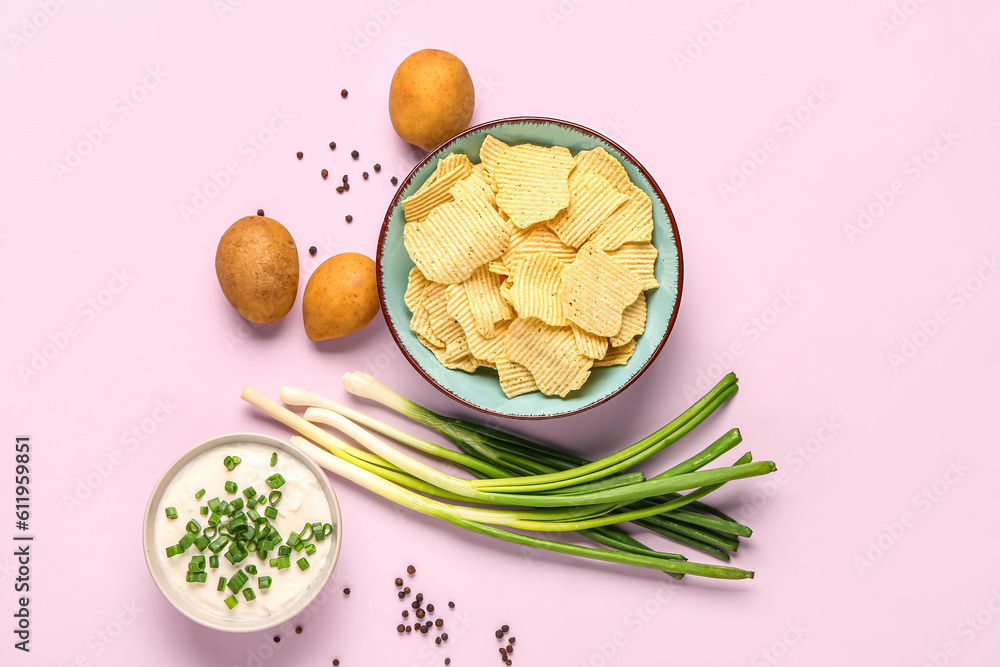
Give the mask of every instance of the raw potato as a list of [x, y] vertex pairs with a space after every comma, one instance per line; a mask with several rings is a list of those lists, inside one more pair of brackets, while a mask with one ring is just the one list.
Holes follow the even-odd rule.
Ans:
[[223, 235], [218, 245], [215, 263], [218, 280], [225, 297], [237, 312], [251, 322], [266, 324], [277, 321], [289, 312], [295, 300], [298, 285], [299, 267], [295, 242], [286, 228], [273, 219], [260, 216], [247, 216], [232, 224]]
[[368, 257], [355, 253], [343, 253], [327, 259], [314, 271], [307, 283], [303, 298], [303, 319], [306, 332], [310, 340], [318, 341], [342, 337], [359, 330], [372, 320], [380, 308], [377, 294], [375, 263]]
[[426, 150], [431, 150], [467, 128], [472, 118], [475, 100], [474, 84], [468, 70], [460, 59], [448, 52], [434, 49], [425, 49], [412, 54], [402, 61], [394, 73], [389, 89], [389, 114], [394, 129], [401, 138]]

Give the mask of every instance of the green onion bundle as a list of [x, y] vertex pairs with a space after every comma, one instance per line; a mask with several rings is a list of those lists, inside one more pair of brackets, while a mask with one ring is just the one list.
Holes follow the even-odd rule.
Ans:
[[[650, 478], [629, 469], [676, 442], [737, 392], [736, 377], [731, 373], [681, 415], [641, 441], [594, 462], [498, 430], [437, 414], [394, 393], [364, 373], [347, 373], [343, 381], [349, 392], [378, 402], [439, 432], [457, 445], [459, 452], [427, 441], [387, 425], [364, 414], [298, 388], [282, 387], [280, 398], [289, 405], [308, 407], [301, 416], [247, 386], [241, 398], [300, 433], [290, 440], [323, 467], [401, 505], [469, 530], [526, 546], [622, 564], [657, 569], [678, 578], [686, 574], [726, 579], [753, 578], [753, 572], [728, 566], [688, 562], [684, 555], [655, 551], [621, 529], [618, 524], [629, 522], [726, 561], [737, 548], [741, 537], [750, 537], [750, 529], [699, 500], [730, 481], [767, 474], [777, 469], [771, 461], [754, 462], [748, 452], [729, 467], [704, 468], [741, 442], [740, 432], [734, 428], [699, 453]], [[456, 477], [430, 466], [387, 444], [371, 430], [416, 450], [463, 467], [476, 479]], [[607, 548], [601, 549], [534, 537], [507, 529], [550, 533], [574, 531]], [[320, 426], [330, 426], [363, 446], [361, 450], [345, 443]]]

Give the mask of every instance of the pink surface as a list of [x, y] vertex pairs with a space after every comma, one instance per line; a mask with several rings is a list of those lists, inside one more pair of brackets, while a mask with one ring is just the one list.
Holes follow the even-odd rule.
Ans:
[[[992, 566], [999, 537], [986, 512], [996, 505], [992, 479], [1000, 326], [997, 223], [1000, 134], [1000, 11], [993, 2], [858, 2], [831, 4], [738, 0], [646, 9], [648, 3], [549, 1], [533, 3], [365, 2], [67, 3], [17, 0], [0, 9], [4, 139], [1, 161], [0, 254], [4, 351], [0, 575], [3, 665], [162, 665], [400, 665], [482, 665], [497, 660], [493, 629], [506, 622], [518, 639], [515, 665], [985, 665], [1000, 655], [1000, 578]], [[737, 425], [756, 458], [777, 461], [778, 476], [731, 485], [726, 506], [756, 529], [733, 563], [758, 573], [752, 582], [683, 581], [503, 545], [403, 511], [335, 478], [344, 516], [344, 551], [324, 601], [276, 646], [268, 633], [226, 636], [195, 625], [168, 605], [145, 572], [139, 522], [150, 488], [165, 467], [185, 449], [215, 434], [248, 430], [288, 436], [238, 400], [244, 384], [275, 396], [282, 383], [303, 386], [360, 408], [338, 385], [342, 371], [374, 369], [387, 384], [448, 414], [470, 415], [423, 382], [398, 354], [380, 317], [358, 335], [330, 343], [310, 344], [301, 327], [301, 303], [279, 324], [252, 328], [227, 306], [213, 274], [216, 242], [229, 223], [260, 208], [286, 225], [299, 245], [303, 280], [325, 258], [344, 250], [372, 254], [394, 175], [403, 178], [420, 155], [394, 136], [385, 111], [388, 81], [402, 57], [425, 46], [450, 50], [466, 61], [478, 88], [474, 123], [511, 115], [548, 115], [590, 126], [620, 142], [654, 174], [677, 214], [687, 274], [677, 326], [655, 365], [621, 397], [577, 417], [510, 428], [594, 456], [635, 441], [687, 406], [695, 388], [734, 368], [743, 388], [734, 401], [679, 446], [688, 455]], [[14, 650], [14, 441], [19, 434], [32, 437], [31, 654]], [[446, 648], [394, 633], [400, 607], [391, 581], [412, 561], [419, 569], [411, 584], [444, 610], [452, 634]], [[353, 189], [340, 197], [333, 190], [342, 173], [350, 173]], [[657, 471], [678, 458], [664, 453], [645, 467]], [[371, 413], [396, 425], [404, 422], [373, 407]]]

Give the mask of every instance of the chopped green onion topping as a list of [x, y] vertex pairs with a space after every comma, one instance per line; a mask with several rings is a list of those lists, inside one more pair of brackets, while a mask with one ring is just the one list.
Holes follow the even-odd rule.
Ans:
[[167, 507], [165, 510], [166, 517], [169, 519], [176, 519], [178, 515], [175, 507]]
[[218, 509], [221, 504], [221, 500], [217, 497], [213, 498], [208, 501], [207, 502], [208, 507], [214, 512], [218, 511]]
[[201, 527], [200, 523], [196, 520], [192, 519], [186, 525], [186, 531], [189, 533], [197, 534], [201, 532]]
[[224, 556], [234, 565], [240, 562], [246, 558], [248, 554], [247, 550], [238, 542], [234, 542]]
[[243, 495], [248, 499], [254, 499], [256, 496], [256, 491], [252, 485], [243, 490]]
[[244, 597], [247, 601], [251, 601], [255, 599], [256, 595], [252, 588], [248, 587], [243, 590]]
[[277, 512], [276, 508], [272, 506], [265, 507], [264, 513], [265, 517], [272, 520], [277, 518]]
[[290, 547], [294, 548], [300, 542], [300, 538], [299, 534], [293, 531], [289, 536], [287, 540], [286, 539], [286, 544]]
[[278, 550], [279, 556], [289, 556], [291, 553], [291, 547], [285, 545], [281, 545]]
[[184, 552], [184, 549], [177, 545], [173, 545], [166, 548], [166, 553], [168, 558], [178, 555]]
[[303, 557], [296, 561], [297, 565], [298, 565], [299, 569], [303, 571], [309, 568], [310, 566], [308, 559]]
[[221, 519], [221, 515], [217, 512], [213, 512], [209, 518], [208, 523], [210, 527], [215, 527], [220, 523]]
[[246, 513], [247, 517], [256, 524], [258, 524], [265, 520], [253, 509], [248, 509]]
[[178, 541], [178, 546], [185, 550], [191, 546], [196, 539], [192, 533], [188, 532]]
[[270, 587], [272, 580], [270, 576], [262, 576], [258, 578], [258, 589], [265, 589]]
[[186, 577], [186, 581], [190, 583], [205, 583], [207, 580], [207, 573], [199, 571], [188, 571]]
[[201, 506], [200, 509], [200, 514], [203, 515], [208, 515], [209, 513], [209, 508], [206, 506]]
[[267, 484], [273, 489], [277, 489], [281, 487], [285, 482], [284, 478], [278, 472], [266, 479]]
[[237, 498], [230, 504], [230, 508], [235, 512], [241, 511], [244, 506], [244, 500], [241, 498]]
[[282, 492], [276, 490], [271, 492], [268, 496], [268, 503], [273, 506], [277, 504], [281, 500], [282, 496]]
[[189, 571], [203, 571], [205, 568], [205, 563], [206, 561], [205, 556], [197, 555], [192, 557], [188, 567]]
[[270, 466], [273, 467], [275, 466], [278, 460], [278, 454], [274, 451], [271, 456], [270, 462]]
[[230, 480], [225, 483], [225, 488], [226, 492], [233, 494], [238, 491], [238, 486], [235, 482]]
[[231, 595], [224, 600], [228, 608], [231, 609], [235, 607], [238, 603], [237, 597]]
[[313, 536], [313, 528], [312, 524], [306, 523], [300, 533], [300, 538], [303, 542], [307, 542], [311, 540]]
[[281, 556], [283, 557], [269, 559], [269, 565], [278, 569], [284, 569], [290, 567], [290, 558], [287, 556]]
[[224, 465], [229, 471], [233, 471], [237, 465], [237, 461], [231, 456], [226, 456], [224, 460]]
[[329, 536], [333, 531], [333, 527], [330, 523], [326, 523], [325, 525], [324, 523], [324, 537]]
[[243, 570], [238, 570], [229, 580], [227, 584], [228, 588], [234, 593], [237, 593], [246, 583], [249, 578]]
[[256, 565], [252, 564], [248, 564], [245, 568], [246, 572], [251, 575], [256, 575], [257, 573], [257, 569]]
[[224, 535], [221, 535], [209, 545], [209, 549], [214, 553], [217, 554], [224, 549], [230, 540], [228, 536]]
[[315, 544], [311, 543], [310, 543], [305, 546], [305, 551], [307, 555], [311, 555], [315, 554], [316, 550], [316, 548]]
[[208, 546], [210, 542], [210, 538], [204, 535], [201, 535], [195, 540], [194, 545], [199, 551], [203, 551]]
[[195, 499], [200, 499], [205, 495], [206, 491], [203, 487], [202, 489], [201, 489], [195, 493]]
[[226, 586], [227, 578], [223, 576], [220, 576], [217, 590], [221, 592], [225, 590]]
[[213, 555], [208, 558], [209, 568], [219, 568], [219, 559], [218, 555]]

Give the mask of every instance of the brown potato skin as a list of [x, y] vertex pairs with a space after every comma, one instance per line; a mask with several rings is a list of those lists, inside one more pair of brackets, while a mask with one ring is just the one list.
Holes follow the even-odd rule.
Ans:
[[263, 324], [276, 322], [289, 312], [296, 298], [299, 273], [298, 257], [295, 242], [286, 228], [273, 219], [260, 216], [247, 216], [233, 223], [223, 235], [217, 248], [215, 263], [218, 280], [224, 295], [235, 310], [249, 321]]
[[359, 330], [371, 321], [379, 309], [376, 281], [376, 268], [373, 260], [359, 253], [343, 253], [325, 260], [313, 273], [308, 280], [303, 297], [303, 322], [308, 337], [312, 342], [343, 337]]
[[433, 49], [425, 49], [412, 54], [402, 61], [392, 77], [389, 93], [389, 114], [394, 129], [401, 138], [429, 151], [469, 127], [475, 104], [475, 93], [472, 78], [461, 60], [449, 52]]

